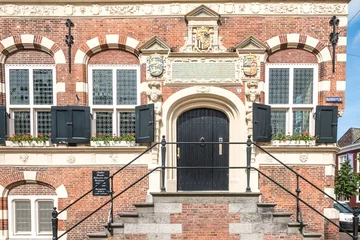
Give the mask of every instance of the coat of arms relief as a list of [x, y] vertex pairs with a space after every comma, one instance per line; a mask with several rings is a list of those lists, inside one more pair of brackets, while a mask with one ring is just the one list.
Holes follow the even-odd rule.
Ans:
[[212, 49], [213, 40], [214, 36], [214, 28], [212, 27], [207, 27], [201, 26], [203, 27], [194, 27], [192, 32], [193, 34], [193, 39], [194, 49], [198, 51], [206, 52]]

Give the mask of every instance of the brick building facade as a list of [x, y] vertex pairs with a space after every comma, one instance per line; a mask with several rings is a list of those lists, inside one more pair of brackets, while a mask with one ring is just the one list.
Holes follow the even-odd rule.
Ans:
[[[164, 134], [168, 142], [185, 141], [226, 142], [246, 142], [248, 135], [254, 135], [253, 102], [271, 106], [272, 133], [295, 135], [305, 132], [315, 136], [317, 106], [338, 107], [338, 116], [344, 111], [346, 58], [347, 0], [294, 2], [290, 1], [259, 1], [178, 2], [156, 1], [147, 3], [114, 1], [107, 3], [62, 1], [55, 3], [46, 0], [41, 3], [16, 1], [0, 3], [0, 104], [3, 108], [0, 130], [3, 135], [24, 134], [52, 134], [53, 141], [50, 147], [8, 147], [4, 142], [0, 149], [0, 239], [51, 239], [50, 224], [41, 214], [54, 205], [60, 210], [92, 188], [92, 171], [108, 171], [113, 173], [150, 147], [151, 142], [129, 147], [92, 147], [89, 137], [97, 134], [122, 135], [135, 134], [136, 117], [135, 106], [154, 104], [154, 142], [159, 142]], [[275, 145], [258, 140], [258, 144], [327, 193], [333, 195], [336, 153], [339, 149], [330, 141], [313, 145]], [[182, 213], [172, 214], [171, 223], [182, 224], [182, 230], [166, 236], [173, 239], [243, 239], [243, 233], [229, 230], [229, 225], [242, 218], [236, 213], [229, 213], [227, 203], [201, 205], [193, 204], [183, 205]], [[194, 184], [196, 177], [182, 184], [189, 176], [182, 172], [168, 169], [166, 174], [165, 184], [167, 192], [196, 191], [243, 193], [246, 189], [246, 173], [240, 169], [229, 169], [225, 178], [211, 176], [213, 184], [209, 186], [207, 178], [199, 180], [203, 185]], [[63, 128], [57, 131], [51, 106], [89, 107], [89, 116], [85, 122], [77, 122], [88, 134], [84, 140], [71, 142], [60, 140]], [[296, 200], [255, 172], [251, 171], [251, 190], [260, 195], [261, 203], [277, 203], [275, 211], [293, 212], [291, 219], [295, 220]], [[161, 166], [160, 147], [154, 147], [114, 178], [114, 192], [118, 193], [149, 171]], [[134, 203], [152, 201], [151, 192], [159, 192], [161, 188], [161, 171], [157, 170], [114, 202], [114, 212], [134, 210]], [[255, 146], [251, 156], [251, 166], [260, 169], [296, 194], [296, 177], [286, 169]], [[63, 232], [110, 198], [91, 195], [59, 215], [59, 233]], [[230, 147], [212, 148], [211, 159], [221, 155], [219, 166], [246, 167], [246, 144]], [[336, 220], [337, 216], [331, 200], [300, 181], [302, 196], [328, 218]], [[307, 207], [302, 205], [304, 219], [308, 230], [322, 234], [323, 239], [337, 239], [337, 230]], [[102, 229], [102, 224], [107, 221], [107, 206], [66, 235], [65, 239], [87, 239], [86, 234]], [[191, 150], [168, 144], [166, 155], [166, 167], [191, 164], [204, 156], [200, 154], [193, 160]], [[333, 29], [328, 23], [334, 15], [339, 21], [336, 30], [338, 37], [334, 62], [329, 36]], [[206, 216], [212, 216], [209, 225], [199, 228], [186, 222], [197, 209], [205, 209], [205, 213], [190, 221], [201, 223]], [[228, 220], [211, 235], [195, 234], [217, 225], [217, 217]], [[280, 239], [285, 234], [259, 234], [259, 239]], [[185, 124], [195, 117], [211, 117], [211, 125], [207, 120]], [[146, 234], [129, 234], [126, 239], [146, 239]], [[326, 100], [330, 96], [341, 98], [342, 102], [332, 103]], [[75, 130], [70, 133], [75, 140], [78, 136]], [[180, 155], [191, 160], [180, 162]], [[70, 34], [74, 43], [67, 41]], [[57, 119], [57, 125], [62, 123], [63, 119]], [[205, 137], [197, 138], [203, 131]], [[214, 211], [206, 214], [208, 207]], [[294, 235], [290, 239], [301, 239]]]

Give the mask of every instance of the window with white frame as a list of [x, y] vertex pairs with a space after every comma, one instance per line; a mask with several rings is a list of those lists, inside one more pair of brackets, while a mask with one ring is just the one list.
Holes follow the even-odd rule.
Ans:
[[114, 135], [123, 136], [129, 134], [135, 134], [135, 106], [140, 104], [140, 93], [139, 89], [140, 77], [140, 69], [138, 65], [111, 65], [105, 66], [89, 65], [89, 87], [90, 91], [89, 96], [89, 101], [93, 116], [92, 131], [93, 133], [105, 135]]
[[343, 163], [345, 163], [345, 162], [347, 159], [347, 155], [346, 154], [338, 156], [338, 169], [339, 171]]
[[11, 239], [24, 239], [25, 236], [26, 239], [48, 237], [52, 235], [52, 221], [51, 223], [53, 207], [57, 207], [57, 198], [53, 196], [23, 196], [25, 195], [18, 196], [14, 195], [10, 195], [8, 199], [9, 203], [9, 234]]
[[5, 65], [6, 73], [5, 77], [6, 81], [6, 88], [7, 110], [10, 114], [9, 134], [26, 134], [30, 133], [34, 136], [40, 133], [44, 135], [47, 135], [51, 133], [51, 105], [56, 105], [56, 99], [54, 90], [55, 78], [55, 65]]
[[271, 115], [272, 133], [296, 134], [300, 134], [303, 132], [308, 132], [313, 135], [314, 133], [314, 115], [318, 99], [317, 98], [318, 68], [316, 64], [266, 64], [266, 83], [267, 91], [266, 104], [272, 105]]
[[357, 164], [357, 173], [360, 174], [360, 152], [358, 152], [356, 153], [356, 157], [355, 161]]

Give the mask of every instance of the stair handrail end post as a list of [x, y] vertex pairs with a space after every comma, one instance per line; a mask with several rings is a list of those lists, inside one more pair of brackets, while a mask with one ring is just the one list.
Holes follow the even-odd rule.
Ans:
[[354, 207], [353, 212], [353, 240], [357, 240], [358, 238], [358, 231], [359, 219], [360, 209], [358, 207]]
[[52, 217], [52, 236], [53, 234], [52, 240], [58, 240], [58, 213], [56, 209], [58, 208], [54, 207], [53, 206]]
[[247, 168], [246, 166], [247, 174], [247, 183], [246, 192], [251, 192], [250, 182], [250, 178], [251, 162], [251, 150], [252, 146], [251, 148], [252, 143], [251, 139], [251, 135], [248, 136], [247, 145]]
[[165, 183], [165, 171], [166, 155], [166, 142], [165, 135], [162, 136], [161, 145], [161, 150], [162, 166], [162, 179], [161, 177], [162, 181], [161, 192], [166, 192]]

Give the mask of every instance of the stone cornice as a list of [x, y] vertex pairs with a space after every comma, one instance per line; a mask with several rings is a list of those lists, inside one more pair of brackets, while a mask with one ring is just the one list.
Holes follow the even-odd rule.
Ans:
[[[74, 4], [93, 3], [99, 3], [99, 1], [97, 0], [84, 0], [82, 1], [62, 0], [10, 0], [2, 0], [3, 3], [59, 3], [70, 3]], [[123, 4], [134, 3], [148, 4], [155, 3], [172, 3], [172, 1], [166, 0], [153, 0], [149, 1], [139, 0], [129, 0], [131, 1], [123, 0], [107, 0], [102, 2], [106, 3], [119, 3]], [[306, 0], [301, 2], [313, 3], [315, 2], [328, 3], [348, 3], [352, 0], [331, 0], [333, 1], [325, 0]], [[223, 3], [230, 2], [227, 0], [199, 0], [196, 2], [201, 3], [208, 3], [210, 2]], [[250, 3], [254, 2], [253, 0], [235, 0], [234, 3]], [[277, 2], [279, 1], [273, 0], [258, 0], [255, 2], [267, 3], [272, 3]], [[175, 2], [180, 3], [189, 3], [194, 1], [188, 0], [178, 0]], [[294, 0], [283, 0], [280, 2], [289, 2], [293, 4]]]
[[64, 0], [56, 1], [41, 0], [36, 3], [25, 0], [12, 0], [7, 3], [3, 0], [0, 6], [0, 17], [132, 17], [149, 16], [183, 17], [191, 11], [203, 4], [215, 12], [222, 16], [241, 15], [255, 15], [286, 16], [293, 15], [344, 16], [348, 15], [348, 0], [326, 1], [317, 1], [297, 3], [286, 1], [279, 2], [269, 1], [252, 2], [248, 1], [228, 2], [215, 1], [199, 2], [195, 3], [187, 1], [179, 1], [174, 3], [163, 1], [146, 2], [142, 1], [134, 1], [130, 3], [127, 1], [108, 1], [104, 4], [97, 1], [72, 2]]

